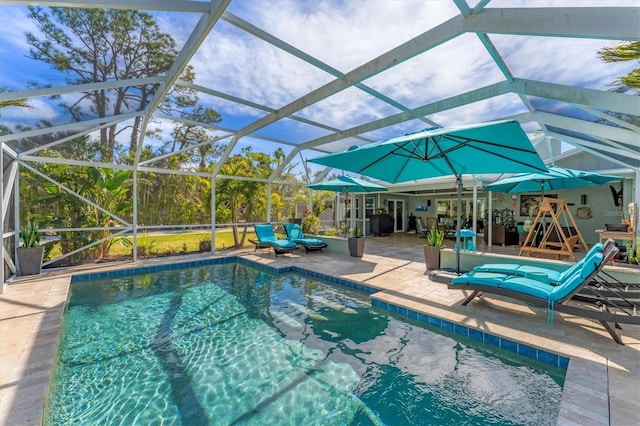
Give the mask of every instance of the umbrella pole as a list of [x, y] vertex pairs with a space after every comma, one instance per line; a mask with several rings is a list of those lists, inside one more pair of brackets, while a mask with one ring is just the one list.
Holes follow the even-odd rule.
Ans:
[[460, 232], [461, 228], [461, 218], [462, 196], [462, 176], [457, 174], [456, 179], [458, 187], [457, 190], [457, 212], [456, 235], [456, 274], [460, 275], [460, 262], [461, 240]]

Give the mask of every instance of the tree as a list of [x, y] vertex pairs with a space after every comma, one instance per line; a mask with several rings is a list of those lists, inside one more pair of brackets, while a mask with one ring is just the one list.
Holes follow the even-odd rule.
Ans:
[[[30, 17], [36, 24], [43, 38], [27, 32], [27, 40], [32, 58], [50, 64], [56, 69], [66, 74], [69, 85], [132, 79], [167, 74], [178, 54], [173, 38], [168, 34], [162, 32], [152, 16], [146, 13], [129, 10], [30, 7]], [[143, 111], [159, 87], [157, 83], [82, 92], [80, 97], [71, 104], [62, 104], [63, 108], [77, 121], [90, 117], [107, 117], [134, 111]], [[221, 117], [213, 110], [200, 106], [193, 90], [177, 87], [163, 100], [162, 105], [166, 112], [176, 112], [191, 119], [212, 123], [220, 122]], [[124, 129], [115, 124], [100, 130], [101, 160], [105, 162], [113, 161], [117, 146], [116, 137]], [[129, 154], [123, 157], [130, 162], [137, 143], [142, 119], [139, 115], [133, 122], [129, 139]], [[192, 82], [195, 77], [192, 69], [188, 67], [181, 78]], [[196, 140], [202, 142], [202, 137], [197, 134]]]
[[[42, 34], [41, 40], [32, 33], [27, 33], [31, 58], [51, 64], [55, 69], [65, 73], [69, 84], [77, 84], [131, 79], [164, 74], [168, 70], [177, 54], [174, 40], [168, 35], [161, 32], [149, 14], [128, 10], [57, 8], [44, 9], [40, 7], [29, 7], [30, 16]], [[92, 114], [98, 117], [117, 115], [129, 111], [142, 111], [158, 88], [157, 83], [132, 87], [122, 87], [114, 89], [99, 89], [85, 92], [72, 104], [63, 106], [77, 121]], [[112, 161], [118, 128], [114, 125], [103, 129], [100, 133], [103, 161]], [[137, 138], [138, 133], [135, 128], [130, 139]], [[139, 119], [133, 126], [139, 126]]]
[[[598, 53], [599, 57], [605, 62], [639, 61], [640, 61], [640, 41], [636, 41], [625, 44], [622, 44], [613, 48], [603, 48]], [[640, 88], [640, 68], [635, 68], [627, 74], [615, 80], [614, 85], [630, 88]]]
[[[262, 182], [250, 180], [217, 179], [216, 183], [217, 205], [216, 218], [218, 222], [229, 221], [233, 222], [234, 242], [235, 246], [243, 246], [247, 233], [246, 225], [240, 237], [237, 223], [263, 221], [267, 214], [267, 185]], [[272, 174], [279, 164], [277, 159], [278, 151], [272, 156], [268, 154], [255, 152], [248, 148], [244, 148], [239, 154], [229, 157], [220, 170], [223, 175], [266, 179]], [[271, 201], [278, 207], [282, 204], [280, 196], [276, 193], [271, 195]]]
[[[25, 107], [25, 108], [29, 107], [28, 103], [23, 99], [19, 99], [17, 100], [1, 101], [0, 104], [0, 109], [7, 107], [13, 106], [18, 107]], [[8, 90], [4, 87], [0, 86], [0, 93], [2, 93]]]
[[[605, 62], [609, 62], [636, 61], [640, 61], [640, 42], [636, 41], [625, 44], [622, 44], [613, 48], [603, 48], [598, 53], [599, 57]], [[640, 68], [635, 68], [627, 74], [616, 79], [612, 84], [614, 87], [613, 91], [621, 93], [625, 93], [631, 89], [636, 89], [640, 88]], [[619, 119], [624, 120], [637, 126], [640, 125], [640, 118], [636, 115], [625, 114], [616, 112], [608, 112], [613, 116]]]
[[[4, 101], [0, 102], [0, 109], [13, 106], [13, 107], [17, 107], [28, 108], [30, 107], [28, 103], [23, 99], [17, 99], [19, 100]], [[5, 126], [0, 126], [0, 135], [10, 134], [11, 130]], [[5, 87], [0, 86], [0, 93], [7, 91]]]
[[[57, 228], [106, 228], [123, 225], [111, 217], [65, 189], [24, 169], [21, 173], [20, 186], [21, 204], [39, 208], [20, 212], [23, 220], [29, 215], [35, 216], [38, 223]], [[130, 195], [130, 171], [68, 165], [53, 163], [37, 163], [32, 166], [62, 185], [115, 215], [131, 222], [132, 206]], [[67, 254], [75, 251], [94, 241], [108, 237], [112, 231], [108, 229], [95, 229], [87, 231], [61, 231], [59, 245], [62, 254]], [[44, 155], [57, 158], [66, 157], [74, 158], [91, 146], [87, 136], [71, 139], [63, 150], [46, 149]], [[103, 242], [87, 251], [75, 253], [62, 262], [62, 264], [80, 263], [89, 257], [101, 259], [108, 254], [108, 250], [113, 240]], [[40, 144], [36, 138], [34, 145]]]

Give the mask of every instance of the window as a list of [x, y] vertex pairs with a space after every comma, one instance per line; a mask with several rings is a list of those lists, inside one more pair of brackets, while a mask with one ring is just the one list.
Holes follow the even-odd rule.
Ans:
[[371, 197], [367, 197], [366, 199], [365, 197], [365, 218], [369, 219], [372, 216], [374, 212], [375, 202], [375, 198]]

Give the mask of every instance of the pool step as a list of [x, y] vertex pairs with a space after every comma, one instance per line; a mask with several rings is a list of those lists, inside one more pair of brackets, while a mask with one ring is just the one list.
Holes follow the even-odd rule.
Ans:
[[274, 310], [269, 310], [271, 316], [281, 322], [292, 328], [301, 329], [305, 326], [304, 325], [292, 317], [283, 312]]
[[353, 309], [330, 300], [324, 297], [316, 295], [312, 295], [311, 297], [313, 301], [319, 303], [324, 307], [328, 307], [341, 312], [348, 314], [356, 314], [358, 312]]
[[328, 321], [328, 318], [322, 315], [317, 312], [297, 303], [293, 302], [289, 302], [289, 305], [293, 307], [299, 311], [305, 314], [309, 317], [317, 320], [324, 321]]

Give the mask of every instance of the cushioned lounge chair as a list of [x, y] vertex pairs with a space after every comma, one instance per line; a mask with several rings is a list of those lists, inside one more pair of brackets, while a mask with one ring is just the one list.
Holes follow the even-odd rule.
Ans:
[[[595, 244], [582, 259], [564, 271], [560, 271], [536, 266], [513, 264], [486, 264], [475, 267], [472, 272], [484, 272], [494, 274], [484, 276], [493, 280], [508, 278], [502, 275], [521, 276], [537, 280], [552, 285], [556, 285], [582, 267], [583, 263], [589, 259], [596, 252], [602, 252], [606, 263], [614, 256], [615, 242], [610, 238], [603, 244]], [[619, 300], [624, 306], [630, 306], [625, 299], [640, 299], [640, 285], [622, 282], [613, 276], [600, 269], [598, 273], [587, 286], [581, 289], [579, 293], [580, 298], [574, 295], [574, 299], [588, 301], [593, 299], [593, 292], [597, 291], [599, 296], [595, 299], [598, 304], [600, 296], [606, 296], [611, 300]], [[481, 279], [479, 274], [476, 279]]]
[[274, 232], [271, 224], [255, 224], [254, 228], [257, 238], [256, 250], [259, 247], [268, 247], [273, 248], [275, 255], [289, 253], [299, 248], [297, 244], [287, 239], [278, 239]]
[[[484, 272], [520, 276], [536, 279], [554, 285], [565, 280], [582, 267], [585, 261], [589, 260], [595, 253], [602, 253], [611, 247], [615, 247], [614, 241], [610, 239], [603, 244], [595, 244], [585, 255], [582, 259], [564, 271], [559, 271], [547, 268], [528, 265], [523, 265], [512, 263], [489, 263], [477, 266], [473, 268], [473, 272]], [[604, 257], [608, 257], [607, 253]]]
[[305, 252], [307, 253], [310, 251], [318, 251], [322, 252], [328, 245], [322, 240], [317, 238], [309, 237], [305, 236], [299, 224], [291, 223], [285, 223], [284, 226], [285, 232], [289, 240], [301, 245], [305, 248]]
[[[603, 267], [619, 250], [614, 246], [610, 246], [606, 253], [596, 251], [584, 262], [580, 268], [553, 286], [539, 280], [521, 276], [516, 276], [490, 272], [471, 272], [454, 278], [448, 286], [450, 289], [471, 290], [471, 294], [465, 298], [461, 305], [465, 306], [475, 298], [485, 293], [491, 293], [506, 296], [532, 304], [548, 308], [550, 322], [553, 317], [554, 310], [599, 321], [617, 343], [623, 344], [619, 334], [616, 330], [620, 323], [640, 325], [640, 318], [637, 314], [637, 308], [636, 304], [627, 300], [628, 306], [624, 306], [589, 284]], [[588, 288], [594, 296], [589, 302], [596, 302], [583, 305], [567, 302], [581, 290]], [[615, 308], [615, 312], [609, 309]]]

